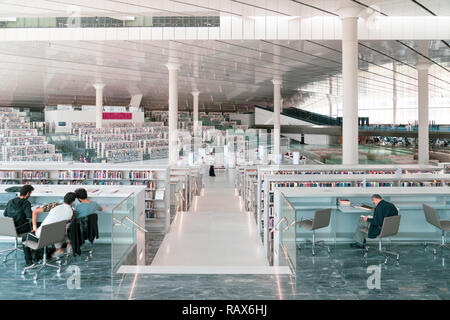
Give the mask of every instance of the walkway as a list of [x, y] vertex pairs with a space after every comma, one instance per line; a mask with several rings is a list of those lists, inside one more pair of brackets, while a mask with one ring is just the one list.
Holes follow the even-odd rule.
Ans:
[[252, 214], [244, 211], [242, 203], [234, 188], [233, 171], [216, 171], [216, 177], [204, 176], [205, 186], [201, 195], [194, 200], [189, 211], [184, 213], [179, 213], [177, 217], [173, 222], [170, 231], [166, 236], [150, 266], [122, 266], [118, 272], [159, 273], [220, 274], [277, 274], [290, 272], [287, 267], [270, 267], [264, 253], [264, 249], [257, 232], [255, 222]]

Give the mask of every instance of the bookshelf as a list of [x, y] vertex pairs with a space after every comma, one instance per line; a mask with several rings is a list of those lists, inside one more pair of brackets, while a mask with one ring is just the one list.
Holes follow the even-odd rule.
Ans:
[[366, 189], [383, 187], [384, 188], [406, 188], [413, 189], [426, 187], [437, 190], [450, 186], [450, 174], [421, 173], [405, 174], [400, 175], [391, 173], [383, 174], [379, 173], [373, 174], [330, 174], [326, 175], [314, 174], [283, 174], [265, 175], [263, 184], [260, 193], [259, 211], [257, 206], [255, 216], [257, 216], [258, 230], [263, 237], [263, 242], [266, 248], [269, 248], [273, 238], [273, 233], [270, 232], [275, 222], [274, 209], [275, 203], [274, 198], [274, 194], [278, 188], [291, 189], [297, 189], [301, 188], [305, 190], [312, 188], [320, 190], [326, 188], [332, 190], [337, 190], [349, 188], [357, 188]]
[[[443, 174], [444, 170], [442, 167], [417, 165], [403, 165], [387, 164], [385, 165], [362, 165], [354, 166], [332, 165], [312, 165], [308, 166], [302, 165], [277, 165], [262, 167], [258, 167], [258, 180], [257, 185], [258, 189], [257, 208], [256, 212], [258, 228], [259, 232], [264, 232], [264, 224], [266, 214], [264, 205], [267, 205], [268, 201], [266, 197], [265, 176], [268, 175], [281, 175], [279, 176], [300, 175], [311, 176], [315, 177], [312, 181], [322, 175], [326, 176], [335, 175], [391, 175], [391, 179], [395, 175], [400, 176], [404, 174], [427, 174], [435, 176]], [[408, 183], [405, 179], [405, 187]], [[414, 180], [416, 182], [420, 183], [420, 181]], [[288, 177], [286, 181], [290, 181]]]
[[170, 224], [169, 205], [172, 196], [168, 187], [169, 171], [167, 166], [162, 165], [149, 167], [148, 165], [108, 164], [102, 164], [44, 163], [35, 164], [29, 163], [19, 165], [8, 163], [1, 163], [0, 178], [1, 184], [23, 184], [28, 183], [34, 185], [48, 184], [49, 185], [74, 185], [72, 192], [78, 185], [113, 186], [118, 186], [121, 188], [128, 186], [140, 186], [145, 188], [142, 207], [145, 208], [145, 216], [147, 220], [164, 220], [164, 232], [167, 232]]

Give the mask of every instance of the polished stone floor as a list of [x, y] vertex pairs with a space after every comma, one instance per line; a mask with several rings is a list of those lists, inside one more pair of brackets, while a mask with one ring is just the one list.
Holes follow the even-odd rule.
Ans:
[[200, 196], [194, 199], [188, 212], [179, 212], [171, 225], [171, 230], [164, 239], [153, 261], [151, 266], [169, 266], [188, 267], [192, 266], [211, 267], [257, 267], [268, 266], [263, 247], [256, 229], [253, 215], [245, 211], [234, 187], [233, 171], [217, 172], [215, 177], [205, 176], [203, 180], [205, 185]]
[[[39, 280], [35, 283], [31, 274], [22, 278], [21, 271], [24, 263], [22, 253], [18, 253], [16, 262], [12, 259], [5, 264], [0, 263], [0, 299], [192, 299], [327, 299], [446, 299], [450, 299], [450, 275], [449, 270], [450, 252], [439, 253], [435, 258], [430, 250], [424, 250], [422, 245], [393, 244], [391, 248], [401, 254], [399, 265], [391, 258], [385, 266], [383, 258], [374, 254], [369, 256], [366, 263], [362, 257], [361, 251], [342, 244], [332, 248], [330, 257], [325, 251], [320, 251], [313, 258], [308, 249], [297, 250], [297, 268], [296, 277], [289, 275], [221, 275], [189, 274], [177, 275], [169, 274], [159, 275], [139, 274], [116, 275], [115, 280], [111, 282], [110, 263], [110, 245], [97, 245], [93, 260], [87, 263], [81, 258], [74, 259], [71, 265], [79, 267], [80, 277], [80, 290], [75, 289], [70, 273], [63, 270], [59, 278], [54, 270], [43, 271]], [[368, 267], [381, 265], [380, 289], [367, 289]], [[0, 243], [0, 250], [6, 248], [8, 244]]]

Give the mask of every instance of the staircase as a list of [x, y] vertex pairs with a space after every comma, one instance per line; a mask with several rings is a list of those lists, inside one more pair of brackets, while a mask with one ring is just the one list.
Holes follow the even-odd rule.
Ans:
[[[280, 114], [317, 125], [335, 125], [337, 126], [342, 125], [340, 119], [331, 117], [325, 115], [312, 112], [296, 108], [283, 108]], [[255, 108], [260, 108], [267, 111], [273, 112], [273, 108], [264, 106], [255, 106]]]
[[146, 265], [150, 265], [152, 262], [165, 236], [165, 218], [156, 218], [152, 219], [146, 220], [146, 224], [145, 226], [148, 231], [146, 234], [146, 238], [145, 240], [146, 246], [145, 250], [148, 254], [146, 256]]

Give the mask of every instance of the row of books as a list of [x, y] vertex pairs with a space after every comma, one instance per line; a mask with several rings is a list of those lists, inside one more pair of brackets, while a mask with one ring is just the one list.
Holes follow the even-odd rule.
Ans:
[[169, 150], [168, 146], [162, 146], [160, 147], [152, 147], [148, 148], [147, 152], [150, 156], [150, 159], [160, 159], [167, 158], [168, 156]]
[[62, 161], [62, 154], [60, 153], [56, 153], [52, 154], [39, 154], [35, 155], [19, 156], [11, 156], [9, 160], [12, 162], [14, 161], [19, 162], [30, 162], [34, 161], [45, 162], [55, 162]]
[[17, 137], [34, 136], [38, 136], [38, 132], [37, 129], [0, 129], [0, 137]]
[[15, 156], [16, 157], [30, 156], [30, 155], [34, 156], [42, 154], [55, 154], [55, 145], [49, 144], [43, 144], [41, 145], [21, 145], [17, 146], [5, 145], [2, 146], [3, 161], [9, 161], [11, 157]]
[[58, 171], [58, 179], [88, 179], [89, 175], [89, 171], [75, 170], [68, 170], [66, 171]]
[[46, 141], [44, 136], [26, 136], [22, 137], [0, 137], [0, 145], [9, 145], [13, 146], [28, 145], [34, 145], [45, 144]]
[[136, 180], [150, 180], [154, 178], [154, 172], [152, 171], [130, 171], [129, 174], [129, 179]]
[[94, 170], [92, 173], [92, 178], [95, 179], [101, 180], [102, 179], [114, 179], [121, 180], [123, 177], [123, 173], [120, 171], [100, 170]]
[[16, 179], [17, 177], [17, 172], [15, 171], [0, 171], [0, 179]]
[[49, 172], [47, 171], [23, 171], [22, 174], [22, 179], [48, 179], [49, 177]]
[[111, 150], [107, 150], [105, 153], [105, 157], [106, 157], [108, 161], [117, 162], [122, 162], [139, 161], [143, 160], [143, 153], [142, 149], [138, 148], [139, 149], [129, 149]]
[[159, 189], [157, 190], [146, 190], [145, 193], [145, 199], [148, 200], [164, 200], [165, 189]]

